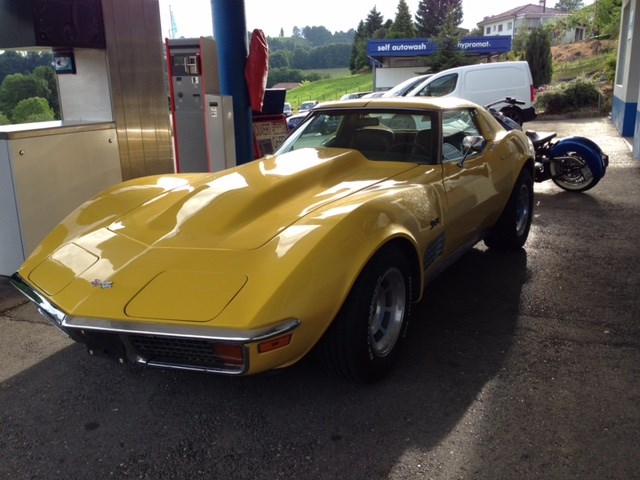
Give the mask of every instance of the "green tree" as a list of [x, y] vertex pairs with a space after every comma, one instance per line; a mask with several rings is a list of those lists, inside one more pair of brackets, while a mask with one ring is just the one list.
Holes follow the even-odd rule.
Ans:
[[599, 0], [590, 6], [595, 10], [594, 15], [594, 35], [608, 35], [612, 37], [618, 36], [619, 30], [620, 20], [622, 5], [622, 0]]
[[361, 20], [356, 31], [352, 45], [349, 63], [350, 72], [355, 73], [363, 68], [368, 66], [368, 61], [366, 53], [366, 46], [368, 39], [365, 28], [365, 23]]
[[55, 72], [51, 66], [37, 66], [33, 72], [33, 75], [44, 80], [47, 83], [50, 93], [46, 98], [50, 106], [56, 115], [56, 118], [60, 118], [60, 109], [58, 92], [57, 87], [57, 82]]
[[529, 31], [522, 27], [514, 37], [512, 41], [512, 51], [517, 54], [526, 52], [529, 39]]
[[296, 69], [304, 69], [309, 68], [309, 50], [305, 48], [299, 47], [294, 50], [293, 55], [290, 62], [292, 67]]
[[436, 36], [440, 27], [444, 22], [447, 15], [451, 15], [451, 20], [457, 28], [463, 20], [462, 0], [420, 0], [415, 17], [417, 37], [431, 38]]
[[55, 115], [45, 98], [37, 97], [32, 97], [20, 101], [12, 111], [12, 119], [14, 124], [48, 121], [55, 120]]
[[0, 110], [9, 116], [13, 110], [21, 100], [33, 97], [39, 97], [46, 98], [51, 95], [47, 82], [43, 79], [34, 75], [28, 75], [17, 73], [18, 74], [7, 75], [0, 86]]
[[307, 26], [302, 29], [305, 40], [306, 38], [312, 46], [321, 46], [330, 43], [332, 39], [332, 33], [323, 26], [315, 26], [313, 27]]
[[277, 50], [269, 55], [269, 68], [288, 68], [290, 64], [288, 52], [284, 50]]
[[8, 125], [11, 123], [9, 119], [5, 114], [0, 112], [0, 125]]
[[10, 51], [6, 51], [0, 54], [0, 84], [7, 75], [18, 73], [29, 74], [38, 66], [51, 66], [52, 60], [52, 56], [51, 52], [42, 52], [32, 51], [26, 52]]
[[374, 6], [370, 11], [365, 21], [361, 20], [356, 31], [352, 45], [349, 63], [349, 68], [353, 74], [361, 70], [370, 68], [370, 61], [366, 53], [368, 39], [377, 38], [385, 38], [387, 33], [383, 17]]
[[397, 10], [395, 19], [389, 30], [388, 38], [414, 38], [415, 34], [413, 22], [410, 10], [405, 0], [400, 0], [397, 7]]
[[563, 12], [572, 12], [580, 9], [584, 6], [582, 0], [558, 0], [554, 7], [554, 8], [562, 11]]
[[365, 21], [365, 31], [368, 39], [373, 38], [376, 32], [382, 28], [384, 23], [383, 17], [381, 13], [377, 11], [376, 7], [374, 6], [368, 15]]
[[550, 37], [547, 31], [543, 28], [537, 28], [532, 30], [530, 34], [526, 51], [525, 58], [529, 64], [535, 86], [547, 85], [551, 82], [553, 68], [552, 64], [551, 45]]
[[463, 65], [468, 63], [464, 54], [458, 48], [461, 36], [457, 21], [457, 15], [453, 8], [445, 16], [442, 24], [438, 27], [437, 36], [433, 39], [438, 48], [436, 52], [429, 61], [432, 71], [436, 72]]
[[284, 29], [281, 27], [279, 35], [279, 37], [282, 37], [280, 38], [284, 37]]

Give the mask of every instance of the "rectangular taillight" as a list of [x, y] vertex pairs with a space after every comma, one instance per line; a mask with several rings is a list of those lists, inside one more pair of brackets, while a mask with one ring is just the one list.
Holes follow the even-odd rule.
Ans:
[[532, 103], [535, 101], [536, 93], [535, 87], [532, 85], [530, 85], [530, 102]]

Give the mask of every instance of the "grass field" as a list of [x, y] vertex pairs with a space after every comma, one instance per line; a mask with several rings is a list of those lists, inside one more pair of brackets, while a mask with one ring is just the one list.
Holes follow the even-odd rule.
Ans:
[[[320, 102], [339, 99], [343, 95], [347, 93], [367, 91], [371, 91], [373, 87], [373, 78], [371, 73], [365, 74], [350, 75], [348, 69], [338, 69], [343, 72], [343, 76], [338, 76], [313, 82], [306, 83], [294, 89], [288, 91], [286, 97], [286, 101], [292, 104], [293, 109], [297, 110], [301, 102], [311, 100], [315, 100]], [[318, 72], [324, 75], [330, 71], [320, 70]]]

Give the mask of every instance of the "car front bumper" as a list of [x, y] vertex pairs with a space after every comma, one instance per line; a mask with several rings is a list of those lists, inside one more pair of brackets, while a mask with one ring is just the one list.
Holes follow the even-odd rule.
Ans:
[[34, 303], [38, 308], [39, 312], [55, 326], [75, 341], [85, 344], [90, 354], [103, 355], [117, 359], [121, 363], [134, 363], [159, 367], [236, 375], [246, 374], [250, 369], [250, 350], [252, 345], [266, 345], [288, 335], [299, 326], [300, 321], [296, 319], [287, 319], [273, 326], [252, 330], [236, 330], [123, 321], [89, 317], [74, 317], [68, 315], [33, 288], [17, 273], [10, 278], [11, 284]]

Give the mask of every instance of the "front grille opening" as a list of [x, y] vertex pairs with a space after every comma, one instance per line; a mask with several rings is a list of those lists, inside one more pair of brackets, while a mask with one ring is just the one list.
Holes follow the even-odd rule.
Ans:
[[163, 364], [169, 366], [200, 368], [207, 369], [239, 372], [243, 369], [245, 360], [243, 346], [239, 345], [213, 342], [206, 340], [147, 335], [129, 335], [128, 338], [140, 357], [146, 362], [152, 364]]

